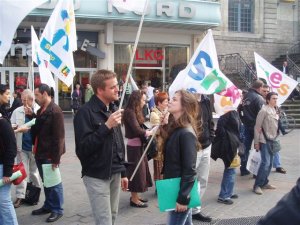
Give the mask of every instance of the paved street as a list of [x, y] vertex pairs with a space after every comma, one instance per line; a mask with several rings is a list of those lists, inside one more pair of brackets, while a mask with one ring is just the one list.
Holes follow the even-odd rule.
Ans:
[[[212, 160], [208, 188], [203, 199], [203, 212], [210, 215], [215, 219], [222, 219], [243, 217], [262, 216], [271, 208], [275, 205], [278, 200], [294, 186], [296, 181], [300, 174], [300, 130], [296, 130], [285, 136], [281, 137], [281, 142], [283, 148], [281, 152], [282, 164], [287, 171], [287, 175], [276, 173], [272, 171], [270, 177], [270, 183], [275, 185], [278, 189], [266, 191], [260, 197], [252, 192], [252, 188], [254, 181], [251, 176], [242, 177], [237, 172], [236, 193], [240, 196], [233, 205], [226, 205], [216, 202], [220, 186], [223, 170], [223, 164], [220, 159], [216, 162]], [[65, 120], [66, 134], [66, 144], [67, 152], [62, 158], [61, 169], [64, 191], [65, 202], [64, 206], [65, 212], [63, 218], [52, 224], [63, 225], [69, 225], [94, 224], [88, 199], [81, 177], [81, 168], [80, 163], [75, 154], [74, 134], [71, 116], [67, 115]], [[165, 224], [166, 220], [166, 213], [160, 213], [157, 207], [157, 202], [154, 193], [153, 186], [144, 196], [150, 200], [148, 208], [142, 209], [133, 208], [129, 206], [129, 193], [122, 193], [120, 201], [119, 214], [115, 225], [156, 225]], [[31, 211], [42, 206], [44, 195], [42, 192], [39, 206], [23, 206], [16, 209], [18, 220], [20, 225], [48, 224], [44, 222], [48, 216], [32, 216]], [[195, 221], [194, 224], [200, 224]], [[14, 197], [14, 189], [13, 191], [13, 199]]]

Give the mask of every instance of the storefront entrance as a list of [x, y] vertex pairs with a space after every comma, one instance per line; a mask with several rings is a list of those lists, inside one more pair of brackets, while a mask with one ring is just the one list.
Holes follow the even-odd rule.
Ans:
[[59, 80], [58, 81], [58, 97], [59, 105], [64, 112], [71, 112], [72, 110], [72, 94], [76, 84], [80, 84], [82, 93], [83, 93], [81, 101], [83, 105], [84, 103], [84, 94], [86, 89], [86, 85], [90, 83], [90, 79], [92, 75], [95, 70], [95, 68], [89, 69], [84, 68], [86, 69], [78, 69], [76, 70], [76, 74], [73, 80], [73, 85], [69, 87], [67, 87], [64, 83]]
[[[169, 86], [175, 78], [180, 71], [186, 67], [189, 56], [189, 46], [176, 46], [153, 44], [139, 44], [139, 45], [134, 58], [132, 74], [134, 79], [138, 86], [140, 86], [145, 82], [150, 83], [152, 87], [158, 88], [162, 91], [167, 91]], [[129, 64], [133, 46], [130, 44], [115, 44], [114, 51], [115, 66], [114, 68], [115, 72], [119, 75], [119, 79], [121, 79], [124, 83], [129, 65]]]
[[[38, 71], [38, 68], [34, 67], [34, 77], [29, 76], [29, 68], [25, 67], [0, 67], [0, 76], [1, 84], [6, 84], [10, 87], [11, 95], [16, 90], [20, 92], [27, 88], [31, 89], [37, 86], [41, 83], [40, 78]], [[56, 88], [55, 92], [54, 101], [61, 107], [64, 112], [72, 112], [71, 103], [71, 94], [73, 91], [75, 83], [79, 83], [82, 87], [82, 92], [85, 93], [86, 84], [90, 82], [90, 78], [92, 74], [96, 69], [94, 68], [76, 68], [76, 73], [73, 84], [69, 87], [68, 87], [55, 77]], [[13, 102], [13, 98], [11, 98], [11, 103]]]
[[146, 82], [149, 84], [151, 84], [151, 86], [155, 88], [159, 88], [163, 87], [163, 74], [163, 70], [162, 68], [158, 68], [152, 69], [154, 68], [135, 68], [132, 70], [132, 74], [135, 81], [139, 86]]

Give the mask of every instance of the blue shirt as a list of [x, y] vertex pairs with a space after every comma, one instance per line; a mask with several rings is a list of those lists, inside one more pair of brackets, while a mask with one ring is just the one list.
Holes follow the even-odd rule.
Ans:
[[[32, 141], [31, 132], [29, 131], [25, 133], [23, 133], [22, 140], [22, 149], [26, 151], [32, 151]], [[25, 123], [29, 122], [31, 120], [25, 116]]]

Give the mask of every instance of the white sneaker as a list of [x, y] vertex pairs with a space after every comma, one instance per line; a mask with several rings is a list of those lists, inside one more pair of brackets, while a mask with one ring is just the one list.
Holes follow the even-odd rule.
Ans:
[[254, 188], [253, 191], [255, 193], [259, 195], [262, 195], [263, 193], [263, 192], [259, 186], [258, 186]]
[[266, 184], [266, 185], [261, 188], [264, 189], [269, 189], [273, 190], [277, 188], [275, 186], [270, 184]]

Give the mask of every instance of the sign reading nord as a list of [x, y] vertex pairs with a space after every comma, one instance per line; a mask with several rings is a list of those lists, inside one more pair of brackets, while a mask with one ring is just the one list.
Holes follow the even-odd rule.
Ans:
[[[168, 2], [157, 2], [156, 6], [153, 11], [153, 8], [152, 10], [153, 5], [149, 5], [146, 12], [146, 15], [150, 15], [155, 9], [156, 16], [159, 17], [165, 16], [168, 17], [190, 18], [194, 18], [196, 13], [195, 3], [185, 2], [181, 2], [177, 4], [174, 2], [170, 1]], [[108, 3], [108, 12], [111, 13], [113, 12], [113, 8], [114, 8], [120, 13], [125, 13], [127, 12], [123, 10], [113, 6], [109, 1]], [[141, 13], [133, 12], [138, 15]]]
[[[191, 25], [217, 26], [221, 23], [220, 2], [204, 1], [164, 0], [149, 0], [149, 5], [146, 14], [145, 21], [156, 23]], [[112, 6], [109, 0], [74, 0], [75, 6], [75, 16], [78, 18], [86, 18], [101, 19], [105, 21], [139, 21], [142, 16], [135, 12], [127, 12]], [[43, 16], [50, 15], [54, 7], [57, 0], [50, 0], [34, 11], [29, 15], [36, 15]]]

